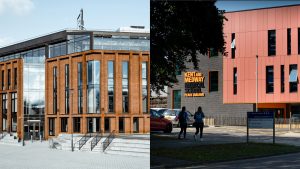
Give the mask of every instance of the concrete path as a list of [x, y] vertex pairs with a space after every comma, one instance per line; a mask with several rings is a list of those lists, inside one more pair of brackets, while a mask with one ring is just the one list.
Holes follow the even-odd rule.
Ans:
[[150, 157], [136, 157], [120, 155], [113, 155], [101, 153], [83, 152], [74, 152], [52, 149], [48, 149], [48, 142], [42, 142], [44, 143], [36, 142], [33, 143], [27, 142], [25, 147], [6, 145], [0, 144], [0, 168], [3, 169], [121, 169], [146, 169], [150, 168]]

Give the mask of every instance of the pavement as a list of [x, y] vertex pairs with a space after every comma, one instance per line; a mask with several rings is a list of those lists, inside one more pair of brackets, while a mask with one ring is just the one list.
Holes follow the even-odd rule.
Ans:
[[89, 152], [73, 152], [53, 149], [49, 149], [49, 145], [47, 141], [41, 143], [37, 141], [32, 143], [30, 142], [26, 142], [26, 146], [22, 147], [20, 146], [8, 145], [0, 144], [0, 168], [3, 169], [146, 169], [150, 168], [150, 157], [138, 157], [119, 155], [114, 155], [101, 153]]
[[[156, 148], [175, 148], [179, 146], [182, 147], [186, 147], [198, 145], [213, 144], [236, 143], [245, 143], [247, 140], [247, 131], [246, 127], [242, 126], [222, 126], [218, 127], [204, 127], [203, 141], [195, 141], [193, 137], [196, 128], [187, 128], [187, 134], [186, 139], [177, 140], [177, 136], [180, 130], [179, 128], [174, 128], [172, 133], [165, 133], [159, 132], [151, 133], [151, 136], [158, 136], [156, 137], [151, 137], [151, 149]], [[276, 129], [275, 134], [275, 143], [285, 144], [297, 146], [300, 146], [300, 132], [290, 131], [287, 129]], [[269, 129], [249, 129], [249, 141], [254, 142], [273, 143], [273, 130]], [[151, 156], [151, 168], [165, 168], [164, 164], [175, 164], [179, 166], [191, 166], [192, 162], [190, 161], [167, 158], [168, 157], [161, 157]], [[221, 163], [219, 167], [218, 163], [206, 165], [205, 166], [213, 168], [227, 168], [228, 166], [221, 166], [225, 163]], [[229, 166], [232, 165], [236, 167], [232, 168], [242, 168], [238, 166], [235, 166], [243, 164], [238, 162], [234, 165], [236, 163], [234, 162], [228, 164]], [[300, 155], [298, 159], [294, 159], [295, 161], [300, 160]], [[291, 160], [286, 160], [287, 164]], [[197, 167], [201, 167], [201, 165]]]

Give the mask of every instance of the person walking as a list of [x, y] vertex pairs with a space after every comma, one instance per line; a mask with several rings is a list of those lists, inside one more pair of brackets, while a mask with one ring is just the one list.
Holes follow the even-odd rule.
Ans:
[[184, 138], [185, 140], [186, 136], [187, 122], [188, 114], [187, 114], [185, 106], [183, 106], [181, 111], [179, 113], [178, 117], [181, 130], [180, 131], [178, 137], [178, 139], [181, 139], [181, 135], [183, 131]]
[[205, 117], [201, 107], [199, 105], [198, 110], [199, 111], [195, 112], [194, 117], [195, 120], [194, 125], [196, 129], [196, 132], [194, 136], [195, 142], [197, 137], [197, 136], [199, 132], [199, 128], [200, 130], [200, 141], [203, 141], [202, 134], [203, 136], [203, 129], [204, 125], [203, 118]]

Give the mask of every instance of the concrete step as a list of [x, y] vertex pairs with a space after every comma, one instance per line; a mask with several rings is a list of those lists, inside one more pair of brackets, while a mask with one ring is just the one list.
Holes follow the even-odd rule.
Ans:
[[104, 153], [108, 154], [123, 155], [131, 156], [144, 157], [149, 157], [150, 159], [150, 153], [140, 152], [135, 152], [125, 151], [121, 151], [109, 150]]
[[127, 147], [119, 146], [119, 147], [112, 145], [111, 145], [108, 150], [119, 151], [124, 151], [133, 152], [137, 152], [150, 153], [150, 148], [141, 148]]
[[124, 142], [126, 143], [120, 142], [112, 142], [112, 144], [111, 142], [112, 146], [121, 147], [125, 147], [140, 148], [146, 148], [150, 149], [150, 144], [146, 143], [145, 144], [139, 143], [132, 143]]

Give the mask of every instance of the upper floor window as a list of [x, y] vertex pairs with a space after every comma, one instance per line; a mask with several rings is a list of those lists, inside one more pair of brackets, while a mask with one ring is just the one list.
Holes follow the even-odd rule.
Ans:
[[148, 113], [148, 67], [147, 62], [142, 62], [142, 108], [144, 109], [142, 109], [144, 113]]
[[88, 82], [87, 89], [87, 105], [88, 113], [100, 113], [100, 61], [92, 60], [94, 61], [88, 61], [87, 66], [87, 78]]
[[237, 69], [238, 68], [234, 67], [233, 72], [233, 94], [236, 95], [237, 93]]
[[14, 89], [17, 89], [17, 68], [14, 68]]
[[210, 72], [209, 73], [209, 89], [210, 93], [212, 91], [218, 91], [218, 71], [212, 71]]
[[289, 66], [289, 82], [290, 92], [297, 92], [298, 80], [297, 76], [298, 74], [297, 68], [297, 64], [293, 64]]
[[122, 107], [122, 112], [128, 112], [128, 104], [129, 100], [128, 95], [128, 72], [129, 68], [128, 65], [128, 61], [123, 61], [122, 64], [122, 98], [123, 102]]
[[276, 55], [276, 30], [268, 30], [268, 56], [272, 56]]
[[108, 112], [114, 112], [114, 62], [112, 61], [108, 61]]
[[285, 86], [284, 83], [284, 78], [285, 80], [284, 75], [284, 65], [281, 65], [281, 84], [280, 82], [281, 86], [281, 93], [285, 92], [284, 91]]
[[68, 45], [68, 49], [67, 53], [69, 54], [83, 51], [90, 50], [90, 36], [88, 35], [68, 35], [68, 42], [67, 47]]
[[274, 73], [273, 66], [266, 66], [266, 93], [273, 93], [274, 91]]
[[291, 53], [291, 28], [288, 28], [287, 31], [287, 54], [290, 55]]
[[236, 42], [235, 37], [235, 33], [232, 33], [231, 36], [231, 58], [234, 59], [235, 57], [236, 44], [235, 40]]

